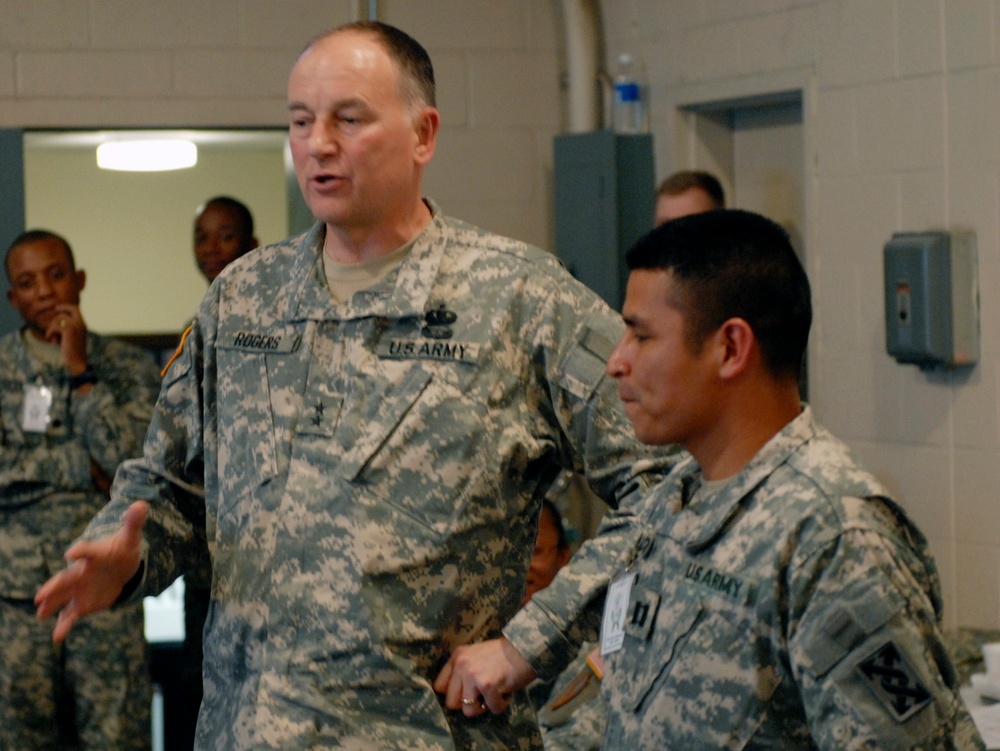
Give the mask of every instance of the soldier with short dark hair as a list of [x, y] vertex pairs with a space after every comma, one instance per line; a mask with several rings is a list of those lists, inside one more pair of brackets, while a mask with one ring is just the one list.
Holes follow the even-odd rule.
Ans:
[[258, 246], [258, 241], [254, 233], [254, 220], [249, 208], [242, 202], [229, 196], [214, 196], [199, 206], [195, 216], [193, 234], [194, 257], [200, 271], [210, 284], [226, 266]]
[[[602, 694], [609, 705], [604, 751], [815, 749], [919, 749], [953, 751], [985, 747], [960, 697], [957, 676], [942, 641], [940, 581], [925, 538], [881, 484], [858, 464], [846, 446], [818, 424], [810, 408], [799, 401], [798, 378], [811, 324], [810, 284], [785, 232], [776, 223], [751, 212], [720, 210], [675, 219], [652, 231], [627, 253], [629, 277], [623, 311], [627, 331], [607, 363], [639, 440], [651, 445], [679, 444], [689, 453], [647, 497], [635, 522], [636, 540], [622, 555], [607, 590], [601, 636]], [[511, 690], [532, 673], [529, 661], [507, 650], [507, 662], [496, 660], [495, 644], [459, 648], [448, 668], [459, 691]]]
[[[528, 688], [537, 713], [545, 751], [595, 751], [599, 748], [605, 724], [606, 706], [600, 696], [600, 679], [589, 659], [595, 644], [587, 642], [582, 645], [576, 657], [561, 674], [548, 681], [535, 681]], [[564, 527], [561, 513], [555, 503], [545, 499], [539, 518], [535, 549], [528, 575], [525, 601], [549, 585], [557, 573], [569, 561], [571, 550]]]
[[679, 217], [726, 207], [725, 192], [718, 178], [708, 172], [700, 170], [682, 170], [672, 174], [661, 183], [657, 191], [655, 209], [655, 221], [657, 225]]
[[151, 694], [141, 601], [96, 618], [60, 646], [52, 646], [49, 629], [35, 617], [34, 594], [45, 580], [64, 567], [63, 553], [104, 503], [118, 463], [139, 453], [159, 387], [159, 378], [153, 358], [134, 346], [89, 332], [78, 306], [87, 275], [77, 267], [66, 239], [48, 230], [30, 230], [16, 238], [6, 252], [5, 265], [10, 285], [7, 298], [24, 320], [24, 328], [0, 338], [0, 656], [0, 749], [61, 749], [69, 747], [92, 751], [149, 749], [151, 742]]

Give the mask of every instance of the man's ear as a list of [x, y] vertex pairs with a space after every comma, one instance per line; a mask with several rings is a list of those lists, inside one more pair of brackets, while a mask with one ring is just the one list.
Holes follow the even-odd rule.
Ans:
[[414, 154], [417, 164], [425, 165], [430, 162], [436, 147], [436, 138], [440, 124], [440, 116], [437, 109], [433, 107], [425, 107], [417, 116], [415, 122], [415, 129], [417, 136], [417, 141]]
[[730, 378], [740, 375], [748, 368], [757, 347], [756, 339], [753, 331], [749, 324], [742, 318], [731, 318], [724, 322], [717, 332], [723, 351], [719, 374], [723, 378]]

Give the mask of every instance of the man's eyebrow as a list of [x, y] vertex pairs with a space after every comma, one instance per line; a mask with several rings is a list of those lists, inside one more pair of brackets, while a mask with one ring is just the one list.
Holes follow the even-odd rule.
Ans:
[[51, 263], [51, 264], [38, 268], [25, 270], [16, 275], [17, 277], [30, 276], [40, 273], [45, 273], [51, 271], [51, 270], [60, 268], [60, 263]]
[[[350, 96], [338, 100], [334, 102], [328, 107], [322, 108], [325, 110], [333, 111], [348, 107], [364, 107], [368, 105], [365, 99], [357, 96]], [[298, 101], [290, 101], [288, 105], [288, 110], [297, 109], [311, 110], [312, 108], [304, 102]]]

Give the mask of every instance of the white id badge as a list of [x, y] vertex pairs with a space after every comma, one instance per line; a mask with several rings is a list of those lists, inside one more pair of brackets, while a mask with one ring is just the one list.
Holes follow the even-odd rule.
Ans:
[[24, 410], [22, 426], [23, 430], [27, 432], [44, 433], [48, 428], [53, 400], [53, 391], [48, 387], [36, 384], [24, 384]]
[[634, 582], [636, 574], [632, 573], [623, 576], [611, 583], [607, 593], [601, 628], [601, 656], [608, 655], [621, 649], [624, 639], [624, 626], [630, 598], [630, 592]]

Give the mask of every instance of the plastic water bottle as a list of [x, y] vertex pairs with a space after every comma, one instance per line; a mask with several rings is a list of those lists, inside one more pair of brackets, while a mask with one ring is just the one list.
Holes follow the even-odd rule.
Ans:
[[613, 128], [616, 133], [631, 134], [645, 132], [645, 115], [641, 89], [635, 69], [633, 57], [627, 53], [621, 53], [618, 59], [618, 68], [614, 81], [613, 118]]

